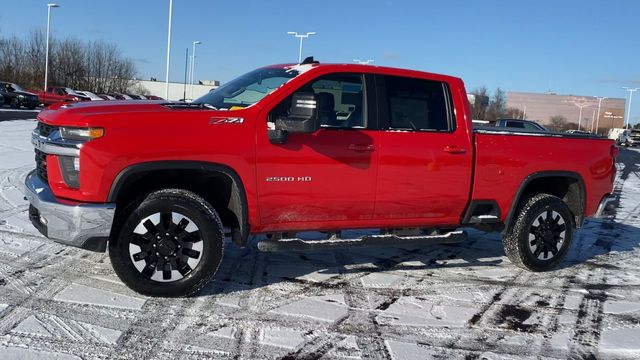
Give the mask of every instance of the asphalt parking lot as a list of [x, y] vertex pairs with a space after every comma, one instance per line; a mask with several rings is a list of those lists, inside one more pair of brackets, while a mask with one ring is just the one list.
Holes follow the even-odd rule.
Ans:
[[22, 109], [16, 109], [5, 107], [0, 106], [0, 122], [4, 121], [19, 120], [34, 119], [37, 115], [37, 113], [42, 109], [38, 108], [34, 110]]

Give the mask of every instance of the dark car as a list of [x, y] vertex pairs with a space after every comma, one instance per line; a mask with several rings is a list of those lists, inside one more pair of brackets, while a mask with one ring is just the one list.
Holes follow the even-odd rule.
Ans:
[[517, 128], [526, 130], [541, 131], [548, 132], [549, 130], [537, 123], [533, 121], [517, 119], [500, 119], [496, 121], [495, 126], [498, 127]]
[[13, 83], [4, 82], [0, 82], [0, 94], [4, 99], [3, 104], [9, 105], [14, 108], [19, 108], [23, 106], [29, 109], [33, 109], [39, 104], [38, 95], [28, 92], [23, 89], [18, 85]]

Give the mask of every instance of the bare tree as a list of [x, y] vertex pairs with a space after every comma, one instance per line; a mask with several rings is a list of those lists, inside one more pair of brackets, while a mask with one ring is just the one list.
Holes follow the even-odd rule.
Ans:
[[504, 91], [498, 87], [495, 91], [493, 96], [489, 104], [486, 115], [486, 120], [493, 121], [498, 119], [504, 116], [504, 112], [506, 107], [506, 95]]
[[575, 127], [570, 123], [568, 121], [564, 116], [560, 115], [555, 115], [550, 118], [550, 122], [547, 126], [550, 130], [563, 132], [567, 130], [571, 129]]
[[524, 119], [525, 115], [523, 111], [519, 109], [514, 107], [510, 107], [503, 111], [501, 117], [505, 118], [520, 119]]
[[472, 115], [473, 119], [485, 120], [486, 112], [489, 102], [488, 89], [484, 86], [479, 87], [481, 88], [476, 88], [471, 92], [475, 97], [475, 102], [471, 105]]
[[[102, 41], [86, 42], [71, 38], [60, 40], [52, 38], [50, 42], [49, 55], [49, 84], [55, 86], [66, 86], [82, 90], [87, 90], [95, 92], [125, 92], [133, 84], [132, 80], [137, 72], [133, 60], [124, 57], [116, 45]], [[46, 37], [42, 30], [33, 30], [26, 38], [21, 39], [14, 36], [10, 38], [0, 38], [0, 79], [17, 83], [28, 88], [41, 89], [44, 76]]]

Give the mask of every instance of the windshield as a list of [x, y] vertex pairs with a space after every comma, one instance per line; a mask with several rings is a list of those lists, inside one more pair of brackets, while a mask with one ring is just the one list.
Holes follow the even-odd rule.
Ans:
[[218, 109], [225, 109], [242, 108], [247, 107], [256, 103], [288, 81], [298, 75], [298, 71], [290, 70], [283, 68], [260, 68], [239, 77], [204, 95], [192, 102], [194, 103], [212, 106]]
[[26, 91], [22, 89], [19, 85], [11, 83], [1, 83], [2, 88], [9, 92], [11, 92], [18, 91], [23, 92]]

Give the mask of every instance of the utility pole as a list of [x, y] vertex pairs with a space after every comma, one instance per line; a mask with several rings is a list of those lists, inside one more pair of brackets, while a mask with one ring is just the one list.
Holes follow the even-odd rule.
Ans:
[[290, 32], [292, 31], [286, 33], [289, 35], [293, 35], [295, 37], [300, 39], [299, 52], [299, 56], [298, 63], [299, 65], [302, 61], [303, 39], [309, 38], [309, 36], [313, 35], [317, 35], [317, 33], [315, 32], [309, 32], [305, 34], [299, 34], [296, 32]]
[[165, 99], [169, 101], [169, 81], [170, 59], [171, 39], [172, 17], [173, 0], [169, 0], [169, 9], [168, 32], [167, 44], [166, 59], [166, 67], [165, 88]]
[[186, 94], [187, 76], [188, 66], [189, 60], [188, 62], [189, 57], [188, 53], [189, 55], [188, 47], [186, 48], [185, 65], [185, 70], [184, 83], [183, 96], [183, 100], [187, 99], [186, 98]]
[[582, 112], [583, 108], [590, 106], [590, 104], [582, 103], [575, 103], [573, 104], [580, 108], [579, 116], [578, 129], [579, 130], [581, 130]]
[[628, 106], [627, 117], [626, 122], [625, 129], [628, 129], [629, 127], [631, 112], [631, 107], [633, 92], [634, 92], [640, 89], [640, 88], [634, 88], [624, 87], [622, 88], [629, 92], [629, 101]]
[[[603, 100], [607, 99], [607, 97], [597, 97], [597, 96], [594, 98], [598, 99], [598, 105], [597, 116], [596, 120], [595, 133], [598, 134], [599, 126], [599, 120], [600, 116], [601, 106]], [[592, 125], [592, 132], [594, 132], [593, 126], [593, 122]]]
[[48, 70], [49, 54], [50, 32], [50, 27], [51, 9], [54, 8], [60, 7], [59, 5], [52, 3], [48, 4], [47, 5], [48, 9], [47, 14], [47, 36], [46, 43], [45, 66], [45, 72], [44, 87], [44, 91], [46, 92], [48, 84]]

